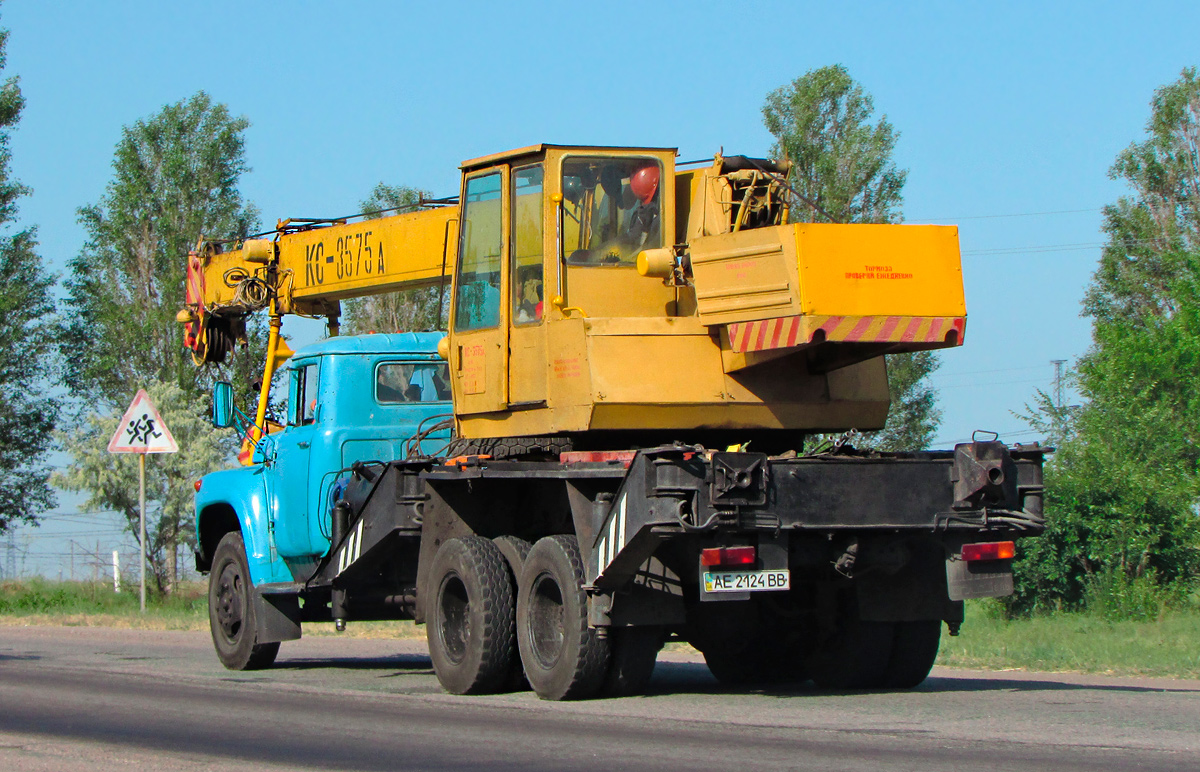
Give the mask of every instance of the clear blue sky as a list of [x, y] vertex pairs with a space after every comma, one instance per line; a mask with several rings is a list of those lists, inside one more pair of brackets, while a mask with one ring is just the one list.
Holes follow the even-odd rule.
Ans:
[[941, 390], [942, 444], [968, 437], [975, 428], [997, 429], [1009, 441], [1033, 438], [1013, 412], [1052, 381], [1051, 359], [1076, 359], [1089, 345], [1090, 325], [1079, 316], [1080, 299], [1099, 255], [1101, 208], [1123, 192], [1106, 174], [1117, 152], [1143, 135], [1152, 91], [1200, 62], [1200, 3], [989, 3], [609, 2], [597, 3], [209, 2], [195, 3], [5, 1], [0, 8], [0, 24], [10, 30], [6, 75], [19, 75], [28, 104], [12, 145], [15, 172], [35, 193], [22, 204], [23, 220], [39, 227], [43, 255], [58, 272], [82, 245], [74, 211], [103, 194], [121, 127], [202, 89], [250, 120], [244, 193], [264, 217], [346, 215], [379, 181], [421, 187], [442, 195], [457, 193], [457, 166], [463, 159], [537, 142], [678, 146], [685, 160], [725, 151], [764, 155], [772, 142], [759, 113], [766, 93], [816, 67], [841, 62], [875, 99], [876, 107], [899, 129], [898, 162], [909, 171], [905, 209], [907, 220], [960, 224], [969, 317], [966, 345], [946, 353], [935, 381]]

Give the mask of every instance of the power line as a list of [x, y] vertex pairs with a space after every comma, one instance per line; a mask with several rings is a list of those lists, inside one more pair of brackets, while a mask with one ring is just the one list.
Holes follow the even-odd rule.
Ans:
[[1018, 254], [1087, 250], [1111, 246], [1117, 249], [1147, 246], [1151, 247], [1168, 248], [1161, 245], [1161, 240], [1153, 239], [1146, 239], [1128, 240], [1122, 239], [1115, 242], [1086, 242], [1052, 245], [1034, 245], [1022, 247], [1006, 247], [970, 250], [962, 251], [962, 255], [988, 256], [995, 255]]
[[108, 516], [92, 518], [86, 517], [79, 517], [71, 515], [61, 515], [59, 516], [43, 516], [40, 522], [47, 523], [62, 523], [88, 525], [102, 525], [107, 521], [115, 519], [113, 516]]
[[100, 518], [120, 514], [117, 510], [105, 510], [101, 511], [57, 511], [45, 513], [43, 517], [48, 518], [71, 517], [77, 517]]
[[119, 510], [95, 510], [93, 511], [80, 511], [52, 512], [46, 513], [43, 517], [51, 517], [67, 515], [74, 516], [96, 516], [122, 514]]
[[1020, 254], [1032, 254], [1053, 252], [1078, 251], [1100, 248], [1106, 246], [1107, 242], [1082, 243], [1051, 245], [1038, 245], [1023, 247], [1009, 247], [990, 249], [964, 250], [961, 254], [965, 256], [974, 256]]
[[1030, 383], [1040, 383], [1045, 382], [1048, 378], [1035, 378], [1030, 379], [1003, 381], [999, 382], [987, 381], [972, 383], [964, 383], [940, 385], [936, 388], [943, 389], [947, 389], [973, 387], [985, 387], [1011, 385]]
[[114, 528], [106, 530], [82, 531], [61, 532], [49, 533], [31, 533], [25, 534], [23, 538], [34, 539], [63, 539], [89, 537], [107, 537], [123, 535], [131, 532], [124, 528]]
[[1061, 210], [1037, 212], [1006, 214], [984, 215], [957, 217], [925, 218], [912, 218], [907, 221], [912, 222], [933, 222], [988, 219], [1014, 218], [1069, 214], [1100, 212], [1103, 208], [1089, 208], [1085, 209]]
[[1043, 369], [1045, 365], [1031, 365], [1031, 366], [972, 371], [965, 371], [946, 373], [936, 371], [929, 376], [932, 378], [962, 376], [1011, 372]]

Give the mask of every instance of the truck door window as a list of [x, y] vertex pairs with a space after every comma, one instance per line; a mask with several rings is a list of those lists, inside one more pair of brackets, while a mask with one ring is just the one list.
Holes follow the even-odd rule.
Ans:
[[564, 161], [562, 182], [564, 214], [562, 249], [569, 264], [633, 266], [640, 250], [662, 247], [660, 182], [662, 166], [653, 158], [611, 158], [569, 158]]
[[512, 262], [511, 283], [514, 321], [519, 324], [541, 321], [543, 314], [544, 289], [543, 284], [543, 167], [539, 164], [515, 169], [512, 175]]
[[502, 199], [501, 173], [495, 172], [469, 179], [465, 189], [458, 264], [457, 292], [455, 302], [455, 331], [461, 331], [490, 328], [499, 325], [501, 273], [503, 254]]
[[449, 373], [447, 363], [407, 363], [392, 362], [379, 364], [376, 369], [376, 400], [382, 404], [391, 404], [446, 401], [450, 399]]
[[304, 425], [311, 424], [315, 421], [318, 393], [318, 365], [314, 363], [302, 366], [293, 371], [293, 383], [291, 391], [292, 401], [289, 411], [290, 422], [294, 425]]

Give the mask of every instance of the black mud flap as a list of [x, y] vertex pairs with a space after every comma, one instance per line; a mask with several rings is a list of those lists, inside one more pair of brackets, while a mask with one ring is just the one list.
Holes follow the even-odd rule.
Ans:
[[952, 557], [946, 561], [947, 586], [949, 598], [954, 601], [958, 601], [972, 598], [999, 597], [1011, 595], [1014, 590], [1012, 560], [965, 561], [957, 557]]
[[267, 643], [301, 639], [301, 613], [298, 594], [263, 592], [256, 587], [252, 597], [255, 608], [257, 643]]

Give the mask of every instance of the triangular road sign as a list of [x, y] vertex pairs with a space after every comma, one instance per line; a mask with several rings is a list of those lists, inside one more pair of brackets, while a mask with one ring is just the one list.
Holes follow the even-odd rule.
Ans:
[[114, 435], [108, 445], [108, 451], [114, 453], [178, 453], [178, 446], [167, 426], [143, 389], [139, 389], [132, 403], [123, 416]]

